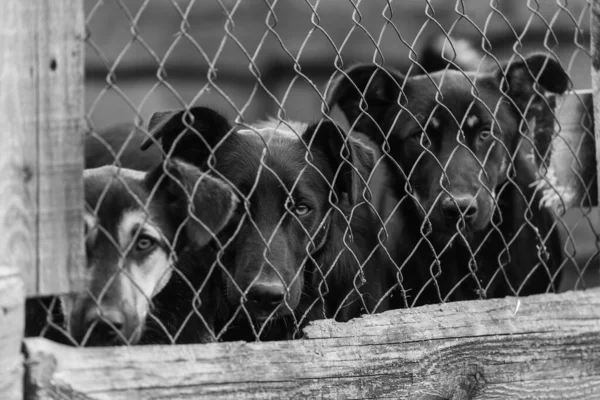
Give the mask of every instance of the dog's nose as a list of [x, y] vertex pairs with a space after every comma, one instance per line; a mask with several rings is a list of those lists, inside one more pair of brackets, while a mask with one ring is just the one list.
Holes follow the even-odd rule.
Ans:
[[125, 325], [125, 315], [121, 310], [115, 309], [104, 309], [101, 311], [94, 307], [86, 312], [84, 323], [87, 328], [92, 330], [89, 335], [87, 345], [92, 346], [99, 346], [113, 344], [117, 344], [114, 342], [121, 342], [122, 338], [120, 334], [123, 330]]
[[441, 202], [442, 211], [447, 218], [457, 221], [464, 217], [465, 222], [469, 222], [474, 219], [477, 213], [477, 203], [475, 197], [471, 195], [462, 195], [460, 196], [445, 196]]
[[255, 283], [250, 289], [247, 295], [249, 302], [255, 307], [260, 308], [266, 311], [271, 311], [281, 304], [284, 300], [285, 296], [285, 285], [281, 282], [270, 282], [266, 283]]

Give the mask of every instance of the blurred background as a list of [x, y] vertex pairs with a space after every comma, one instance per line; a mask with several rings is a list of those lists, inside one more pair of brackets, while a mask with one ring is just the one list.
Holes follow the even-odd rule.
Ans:
[[[307, 121], [319, 118], [322, 98], [327, 84], [337, 68], [346, 68], [356, 62], [384, 62], [385, 66], [405, 71], [431, 37], [444, 31], [480, 46], [484, 39], [491, 54], [501, 60], [508, 59], [516, 52], [525, 54], [538, 49], [553, 52], [570, 74], [575, 89], [591, 89], [589, 42], [590, 6], [586, 0], [398, 0], [394, 2], [381, 0], [263, 0], [204, 0], [200, 1], [180, 0], [86, 0], [87, 35], [86, 42], [86, 104], [90, 127], [96, 131], [112, 124], [136, 121], [146, 127], [150, 115], [156, 111], [180, 108], [189, 104], [211, 106], [227, 116], [249, 122], [271, 116]], [[565, 216], [577, 245], [575, 258], [586, 272], [574, 272], [567, 276], [565, 288], [576, 287], [579, 274], [585, 274], [586, 287], [600, 283], [597, 256], [600, 245], [595, 228], [600, 225], [597, 210], [574, 209]]]
[[432, 35], [445, 31], [480, 45], [484, 34], [493, 55], [501, 60], [510, 57], [515, 49], [523, 54], [538, 49], [553, 51], [569, 71], [576, 88], [591, 88], [589, 45], [589, 6], [586, 0], [498, 0], [494, 1], [474, 0], [401, 0], [397, 1], [371, 0], [295, 0], [291, 1], [175, 0], [85, 0], [88, 34], [86, 50], [86, 100], [90, 121], [96, 129], [112, 123], [130, 121], [136, 114], [146, 121], [153, 111], [180, 107], [185, 103], [212, 105], [233, 118], [239, 114], [248, 122], [276, 113], [280, 107], [285, 108], [285, 118], [307, 120], [318, 118], [320, 94], [335, 70], [334, 65], [344, 68], [355, 62], [385, 61], [386, 66], [404, 70], [408, 69], [410, 50], [416, 55]]

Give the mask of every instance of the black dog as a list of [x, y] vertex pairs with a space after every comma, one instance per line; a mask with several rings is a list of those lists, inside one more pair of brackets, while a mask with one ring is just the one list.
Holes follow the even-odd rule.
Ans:
[[560, 242], [553, 215], [548, 209], [539, 208], [540, 196], [531, 185], [536, 181], [535, 169], [520, 148], [523, 135], [527, 132], [527, 119], [531, 112], [547, 107], [545, 92], [561, 93], [568, 89], [569, 79], [558, 63], [544, 54], [535, 54], [477, 74], [450, 70], [408, 78], [399, 73], [372, 65], [361, 65], [350, 68], [334, 87], [329, 102], [340, 107], [355, 130], [360, 131], [381, 147], [385, 162], [395, 179], [391, 184], [400, 203], [394, 216], [401, 229], [394, 240], [404, 248], [405, 265], [401, 269], [401, 285], [413, 299], [406, 303], [414, 305], [446, 301], [542, 293], [556, 288], [562, 259]]
[[157, 138], [162, 138], [163, 151], [169, 156], [189, 162], [211, 171], [235, 187], [242, 202], [235, 222], [219, 236], [230, 243], [221, 258], [225, 294], [231, 309], [220, 324], [234, 333], [222, 337], [228, 339], [249, 339], [274, 340], [298, 336], [301, 327], [312, 319], [331, 317], [345, 321], [364, 312], [382, 311], [388, 308], [385, 292], [390, 269], [376, 234], [380, 227], [369, 203], [365, 181], [373, 167], [373, 152], [355, 139], [347, 140], [336, 124], [326, 120], [310, 125], [306, 124], [269, 121], [244, 129], [236, 129], [221, 115], [209, 108], [195, 107], [188, 111], [156, 113], [150, 124]]

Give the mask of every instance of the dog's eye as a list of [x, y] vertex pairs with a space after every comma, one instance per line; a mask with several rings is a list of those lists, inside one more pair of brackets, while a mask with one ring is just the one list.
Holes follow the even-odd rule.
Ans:
[[415, 132], [410, 134], [407, 138], [409, 140], [413, 140], [419, 142], [422, 134], [423, 132], [420, 130], [419, 130]]
[[489, 130], [484, 130], [479, 133], [479, 140], [485, 141], [492, 137], [491, 131]]
[[144, 235], [140, 235], [135, 244], [134, 248], [136, 251], [141, 252], [147, 251], [155, 246], [157, 243], [155, 239], [149, 236]]
[[301, 203], [297, 205], [293, 208], [293, 210], [294, 214], [299, 217], [303, 217], [307, 215], [312, 211], [310, 207], [305, 204]]

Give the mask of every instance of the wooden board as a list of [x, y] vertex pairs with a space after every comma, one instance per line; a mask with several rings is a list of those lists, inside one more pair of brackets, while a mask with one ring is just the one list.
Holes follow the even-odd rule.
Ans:
[[0, 222], [3, 232], [15, 231], [11, 241], [4, 241], [0, 251], [1, 257], [10, 260], [7, 264], [21, 266], [28, 295], [38, 295], [64, 293], [74, 288], [80, 280], [83, 255], [83, 225], [81, 221], [83, 204], [83, 62], [83, 44], [84, 28], [82, 4], [80, 0], [60, 0], [51, 2], [32, 0], [7, 0], [0, 3], [0, 53], [2, 57], [0, 64], [0, 116], [3, 122], [2, 136], [3, 148], [0, 158], [3, 173], [0, 179]]
[[23, 357], [21, 353], [21, 344], [24, 328], [24, 308], [25, 290], [23, 282], [19, 275], [19, 268], [0, 265], [0, 381], [0, 399], [7, 400], [23, 400]]
[[[596, 160], [600, 160], [600, 75], [600, 0], [593, 0], [591, 3], [591, 16], [590, 20], [591, 32], [591, 42], [590, 51], [592, 59], [592, 65], [591, 72], [593, 97], [597, 101], [593, 101], [593, 112], [595, 128], [594, 131], [594, 136], [596, 140], [596, 144], [595, 148], [596, 152]], [[597, 174], [598, 187], [600, 185], [600, 173]]]
[[204, 345], [150, 346], [76, 349], [56, 344], [43, 339], [27, 339], [25, 343], [32, 365], [42, 368], [43, 373], [30, 369], [32, 387], [58, 398], [115, 399], [230, 398], [234, 399], [303, 398], [337, 399], [342, 398], [461, 399], [483, 399], [558, 398], [581, 399], [600, 398], [600, 288], [583, 292], [455, 303], [391, 311], [375, 316], [366, 316], [344, 324], [321, 320], [306, 329], [308, 339], [288, 342], [250, 343], [236, 342]]
[[38, 241], [38, 283], [35, 291], [30, 287], [28, 292], [42, 295], [64, 293], [77, 288], [81, 280], [84, 256], [82, 212], [83, 208], [83, 188], [84, 98], [84, 56], [83, 51], [84, 27], [83, 6], [80, 0], [36, 1], [38, 26], [37, 37], [37, 135], [37, 191], [38, 219], [37, 223]]

